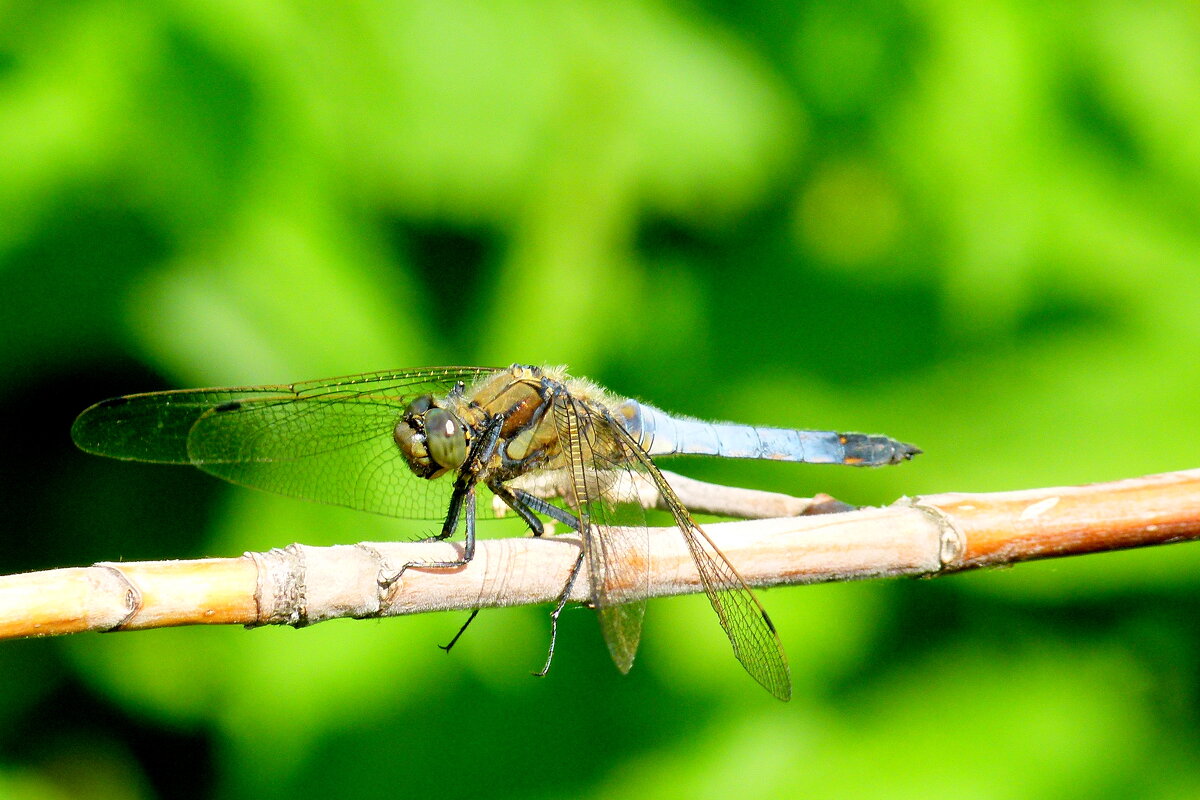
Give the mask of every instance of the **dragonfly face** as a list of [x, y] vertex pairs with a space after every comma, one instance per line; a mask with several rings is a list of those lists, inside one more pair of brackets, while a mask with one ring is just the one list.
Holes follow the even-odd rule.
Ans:
[[411, 402], [394, 428], [394, 439], [410, 469], [419, 477], [431, 479], [444, 475], [447, 471], [459, 468], [466, 459], [469, 442], [467, 429], [452, 412], [434, 405], [433, 395], [423, 395]]
[[[592, 599], [614, 662], [627, 672], [638, 647], [648, 587], [649, 540], [641, 507], [614, 499], [636, 497], [632, 483], [650, 480], [664, 499], [695, 561], [701, 581], [738, 658], [750, 674], [778, 698], [791, 696], [787, 661], [772, 623], [748, 586], [680, 502], [651, 458], [681, 453], [870, 466], [900, 462], [921, 451], [883, 436], [753, 427], [676, 418], [636, 401], [615, 397], [587, 381], [570, 377], [562, 370], [515, 365], [509, 368], [445, 367], [384, 372], [286, 385], [192, 390], [133, 395], [99, 403], [79, 415], [71, 434], [83, 450], [122, 459], [189, 464], [233, 482], [284, 494], [400, 517], [445, 519], [438, 539], [454, 535], [463, 521], [467, 540], [460, 560], [403, 566], [458, 568], [473, 557], [476, 515], [478, 494], [486, 490], [514, 509], [537, 536], [543, 532], [540, 516], [548, 516], [581, 533], [584, 546], [552, 619], [556, 619], [586, 558]], [[550, 477], [566, 503], [566, 510], [514, 486], [515, 478]]]

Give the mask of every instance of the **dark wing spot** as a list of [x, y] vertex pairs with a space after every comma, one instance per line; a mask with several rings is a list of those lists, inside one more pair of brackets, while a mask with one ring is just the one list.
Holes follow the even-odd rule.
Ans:
[[242, 404], [240, 401], [231, 401], [219, 405], [214, 408], [214, 412], [219, 413], [235, 411], [241, 408]]

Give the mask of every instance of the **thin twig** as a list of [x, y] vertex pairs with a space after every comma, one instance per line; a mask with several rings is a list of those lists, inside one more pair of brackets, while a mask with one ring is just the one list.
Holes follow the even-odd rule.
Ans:
[[[577, 535], [530, 537], [480, 541], [474, 561], [456, 570], [407, 570], [401, 580], [387, 587], [379, 580], [406, 562], [445, 559], [460, 546], [453, 543], [367, 543], [330, 547], [299, 545], [240, 557], [180, 561], [113, 563], [0, 577], [0, 638], [148, 628], [191, 624], [304, 625], [339, 617], [375, 617], [432, 611], [550, 602], [561, 592], [580, 545]], [[903, 499], [889, 506], [831, 514], [706, 525], [708, 533], [751, 585], [764, 586], [896, 576], [929, 576], [1021, 561], [1153, 545], [1200, 538], [1200, 469], [1091, 485], [981, 494], [945, 494]], [[701, 589], [695, 567], [678, 531], [667, 528], [651, 530], [650, 596], [695, 592]], [[570, 599], [586, 601], [588, 581], [584, 575]]]

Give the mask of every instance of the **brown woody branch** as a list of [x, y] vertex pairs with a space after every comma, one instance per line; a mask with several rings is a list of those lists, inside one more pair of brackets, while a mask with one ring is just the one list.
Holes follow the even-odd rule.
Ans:
[[[573, 534], [535, 539], [530, 537], [481, 541], [472, 563], [455, 570], [411, 570], [388, 588], [379, 581], [405, 562], [447, 559], [460, 551], [455, 543], [367, 543], [330, 547], [300, 545], [234, 558], [101, 564], [0, 577], [0, 638], [201, 624], [309, 624], [337, 617], [377, 617], [429, 611], [552, 602], [562, 590], [581, 543]], [[751, 585], [766, 586], [896, 576], [929, 576], [1015, 562], [1200, 539], [1200, 469], [1092, 485], [980, 494], [953, 493], [901, 499], [890, 506], [819, 515], [720, 523], [705, 528]], [[698, 576], [679, 532], [667, 528], [651, 530], [651, 596], [662, 596], [700, 591]], [[584, 575], [570, 599], [586, 601], [588, 581]], [[790, 497], [799, 513], [813, 512], [812, 502]], [[754, 492], [738, 500], [754, 505]]]

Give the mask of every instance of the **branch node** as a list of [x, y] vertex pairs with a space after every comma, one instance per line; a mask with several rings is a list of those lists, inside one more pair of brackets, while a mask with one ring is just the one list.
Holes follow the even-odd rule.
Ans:
[[897, 501], [896, 505], [911, 507], [930, 519], [939, 531], [939, 568], [934, 574], [943, 570], [960, 559], [965, 552], [967, 543], [965, 534], [955, 525], [951, 516], [937, 506], [924, 503], [921, 497], [910, 498], [906, 497]]
[[293, 544], [285, 548], [274, 548], [265, 553], [251, 552], [243, 554], [256, 562], [258, 578], [255, 595], [259, 618], [247, 628], [275, 624], [285, 624], [299, 628], [308, 624], [306, 593], [304, 578], [305, 570], [303, 548]]
[[128, 575], [121, 569], [120, 565], [112, 562], [96, 562], [92, 567], [105, 570], [113, 574], [124, 588], [125, 604], [128, 610], [124, 617], [118, 622], [102, 632], [112, 632], [121, 630], [136, 616], [143, 606], [142, 592], [130, 579]]

